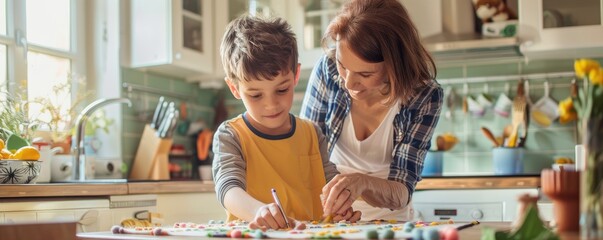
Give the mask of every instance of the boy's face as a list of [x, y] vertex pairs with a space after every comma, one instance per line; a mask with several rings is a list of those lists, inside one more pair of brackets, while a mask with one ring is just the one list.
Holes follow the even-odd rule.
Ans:
[[294, 77], [292, 70], [285, 74], [280, 73], [273, 79], [268, 80], [264, 79], [262, 80], [240, 81], [237, 85], [228, 79], [225, 80], [234, 97], [242, 100], [247, 111], [247, 116], [253, 127], [265, 134], [274, 135], [278, 135], [288, 133], [291, 128], [289, 113], [293, 100], [294, 88], [297, 84], [300, 70], [298, 65], [297, 73]]

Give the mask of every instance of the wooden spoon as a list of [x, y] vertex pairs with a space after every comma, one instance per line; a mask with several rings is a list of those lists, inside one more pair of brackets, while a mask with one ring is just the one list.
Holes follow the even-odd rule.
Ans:
[[498, 147], [499, 145], [499, 144], [496, 139], [496, 138], [493, 134], [489, 129], [485, 127], [481, 127], [481, 130], [482, 132], [486, 137], [488, 139], [493, 143], [494, 147]]
[[513, 131], [513, 126], [510, 124], [507, 124], [503, 130], [503, 132], [502, 139], [503, 137], [502, 144], [499, 146], [504, 146], [505, 144], [505, 140], [507, 140], [511, 135]]

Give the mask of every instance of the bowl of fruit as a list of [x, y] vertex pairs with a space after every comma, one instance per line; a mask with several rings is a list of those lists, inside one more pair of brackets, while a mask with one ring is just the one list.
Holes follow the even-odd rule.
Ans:
[[6, 143], [0, 138], [0, 184], [32, 184], [36, 182], [41, 170], [41, 161], [38, 161], [40, 154], [37, 148], [28, 145], [26, 140], [20, 141], [21, 140], [17, 135], [12, 135], [7, 139]]

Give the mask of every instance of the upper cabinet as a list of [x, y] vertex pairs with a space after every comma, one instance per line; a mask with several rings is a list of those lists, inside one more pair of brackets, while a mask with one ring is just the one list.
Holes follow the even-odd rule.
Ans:
[[219, 48], [227, 26], [230, 22], [239, 16], [246, 13], [253, 15], [274, 16], [278, 16], [282, 17], [286, 11], [286, 1], [280, 0], [221, 0], [219, 1], [215, 1], [214, 32], [215, 51], [214, 58], [215, 63], [212, 78], [222, 82], [225, 75], [221, 60], [220, 52]]
[[296, 33], [299, 53], [299, 60], [303, 69], [311, 69], [319, 59], [324, 52], [321, 45], [321, 39], [329, 23], [335, 16], [341, 7], [344, 1], [338, 0], [294, 0], [286, 2], [292, 6], [288, 6], [289, 12], [286, 18], [292, 26], [294, 32]]
[[211, 74], [214, 69], [214, 46], [212, 14], [214, 0], [131, 0], [130, 11], [130, 66], [163, 74], [190, 79], [205, 74]]
[[520, 47], [521, 52], [529, 59], [558, 58], [598, 57], [603, 56], [603, 17], [602, 10], [603, 0], [575, 0], [571, 1], [563, 0], [521, 0], [519, 4], [520, 36], [522, 43]]
[[219, 49], [227, 24], [242, 14], [248, 13], [253, 15], [257, 14], [281, 16], [285, 11], [285, 1], [279, 0], [227, 0], [223, 1], [205, 0], [131, 0], [130, 13], [131, 43], [130, 66], [132, 67], [172, 76], [184, 78], [190, 81], [200, 81], [208, 87], [213, 87], [214, 84], [220, 85], [225, 75], [222, 66]]

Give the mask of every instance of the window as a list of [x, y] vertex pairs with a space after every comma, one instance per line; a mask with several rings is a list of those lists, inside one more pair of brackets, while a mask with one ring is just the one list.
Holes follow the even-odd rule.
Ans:
[[[66, 121], [70, 120], [68, 111], [73, 101], [77, 98], [72, 90], [77, 88], [79, 76], [85, 76], [85, 56], [83, 47], [85, 39], [83, 32], [85, 20], [81, 10], [85, 1], [81, 0], [0, 0], [0, 9], [2, 16], [0, 24], [0, 91], [7, 91], [12, 94], [31, 101], [42, 99], [54, 104], [63, 106], [60, 113]], [[48, 123], [52, 115], [48, 113], [41, 113], [42, 105], [29, 104], [29, 119], [36, 118]], [[69, 86], [58, 89], [57, 86]]]
[[[0, 92], [6, 91], [7, 83], [7, 53], [6, 44], [4, 44], [4, 41], [1, 41], [2, 38], [0, 38], [0, 88]], [[6, 0], [0, 0], [0, 37], [2, 37], [5, 37], [7, 32], [7, 26], [6, 22], [7, 22]]]

